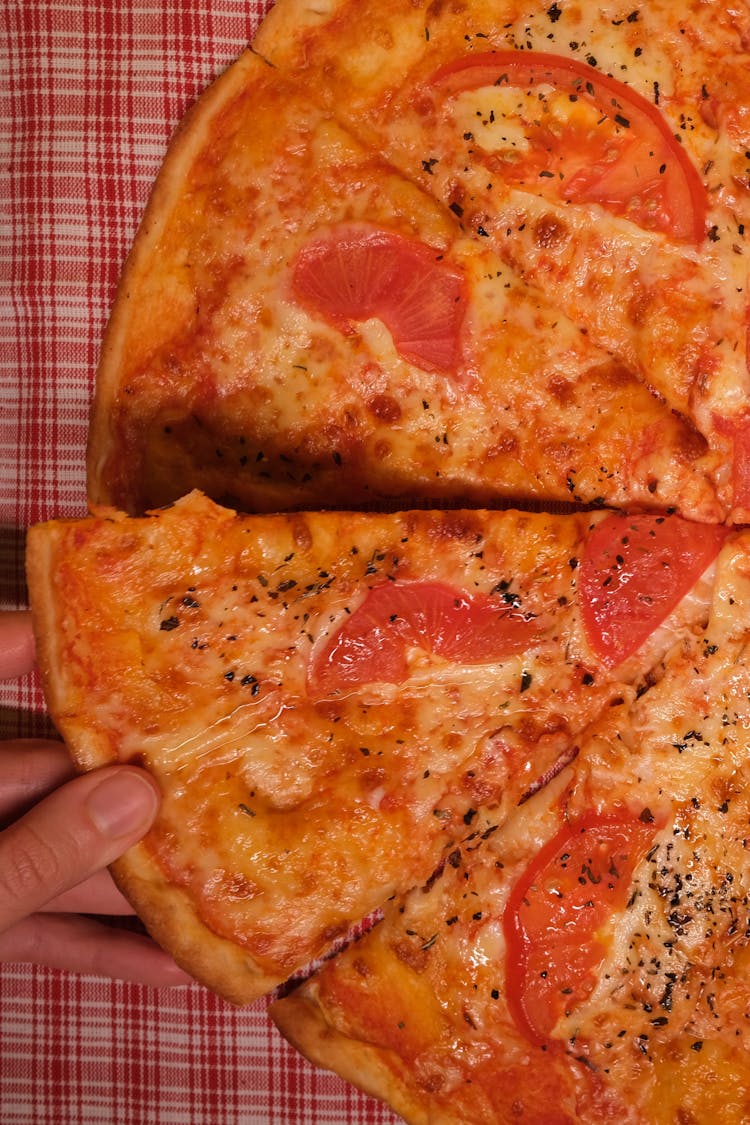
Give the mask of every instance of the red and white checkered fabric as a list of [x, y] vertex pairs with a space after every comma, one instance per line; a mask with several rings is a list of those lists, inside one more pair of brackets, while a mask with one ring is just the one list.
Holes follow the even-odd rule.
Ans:
[[[0, 607], [24, 606], [23, 530], [38, 519], [85, 513], [84, 455], [88, 410], [101, 336], [119, 272], [173, 127], [200, 91], [237, 55], [252, 36], [269, 0], [9, 0], [0, 7], [0, 560]], [[143, 987], [8, 964], [0, 968], [0, 1122], [4, 1125], [76, 1125], [124, 1123], [131, 1125], [373, 1125], [397, 1120], [387, 1110], [332, 1076], [314, 1069], [287, 1046], [267, 1019], [263, 1002], [239, 1012], [198, 986], [157, 993]], [[47, 725], [37, 681], [31, 675], [22, 682], [0, 686], [0, 737], [46, 733]]]

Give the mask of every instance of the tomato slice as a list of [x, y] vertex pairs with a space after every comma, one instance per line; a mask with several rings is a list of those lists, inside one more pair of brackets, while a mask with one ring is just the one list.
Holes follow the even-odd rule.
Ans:
[[595, 202], [617, 215], [626, 217], [646, 230], [657, 230], [679, 239], [699, 243], [706, 235], [707, 193], [702, 179], [659, 109], [636, 91], [621, 82], [577, 60], [546, 52], [502, 50], [463, 57], [437, 70], [430, 82], [452, 95], [489, 86], [517, 88], [526, 95], [514, 104], [513, 115], [523, 126], [527, 147], [493, 155], [493, 167], [499, 165], [502, 177], [529, 190], [574, 203]]
[[653, 823], [646, 823], [627, 813], [599, 814], [591, 812], [564, 826], [538, 853], [512, 888], [502, 919], [506, 943], [506, 992], [509, 1008], [517, 1027], [535, 1044], [549, 1043], [558, 1021], [588, 998], [595, 986], [597, 970], [607, 950], [601, 931], [608, 918], [626, 904], [634, 870], [651, 846], [657, 829]]
[[452, 661], [469, 664], [493, 661], [525, 650], [539, 638], [539, 628], [536, 621], [486, 595], [468, 594], [440, 582], [382, 583], [370, 588], [363, 602], [314, 655], [308, 673], [308, 686], [311, 692], [324, 694], [373, 682], [402, 683], [408, 675], [407, 649], [417, 647]]
[[579, 585], [583, 623], [590, 646], [607, 667], [614, 667], [636, 651], [689, 591], [719, 551], [730, 530], [722, 526], [695, 524], [675, 515], [628, 515], [624, 513], [612, 513], [596, 526], [587, 541], [581, 565]]
[[351, 334], [355, 322], [378, 317], [390, 331], [396, 350], [406, 360], [427, 371], [451, 374], [459, 368], [461, 356], [461, 329], [467, 302], [465, 281], [462, 275], [444, 262], [440, 251], [394, 232], [364, 224], [346, 224], [334, 229], [302, 248], [295, 261], [292, 276], [293, 293], [299, 302], [343, 332]]

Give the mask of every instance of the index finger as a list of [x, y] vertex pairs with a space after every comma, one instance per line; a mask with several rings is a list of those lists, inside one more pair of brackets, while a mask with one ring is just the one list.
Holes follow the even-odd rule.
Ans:
[[0, 613], [0, 679], [14, 678], [30, 671], [33, 666], [35, 658], [35, 650], [30, 611], [5, 611]]

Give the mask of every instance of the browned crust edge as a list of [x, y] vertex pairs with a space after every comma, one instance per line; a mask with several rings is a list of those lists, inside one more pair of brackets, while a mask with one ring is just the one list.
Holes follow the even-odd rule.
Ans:
[[186, 892], [168, 882], [153, 859], [146, 843], [142, 842], [133, 847], [111, 866], [110, 870], [118, 887], [131, 903], [153, 939], [173, 957], [174, 961], [198, 981], [234, 1005], [242, 1006], [250, 1003], [271, 991], [280, 982], [280, 978], [267, 974], [248, 952], [226, 939], [219, 937], [200, 920]]
[[26, 577], [35, 643], [37, 664], [41, 675], [45, 699], [53, 718], [62, 708], [64, 671], [54, 674], [52, 670], [60, 667], [58, 639], [58, 611], [51, 582], [52, 552], [52, 537], [42, 533], [38, 524], [27, 530], [25, 559]]
[[289, 996], [275, 1002], [269, 1008], [269, 1016], [286, 1040], [314, 1065], [333, 1071], [345, 1080], [369, 1095], [384, 1101], [410, 1125], [429, 1125], [430, 1115], [398, 1077], [395, 1069], [389, 1066], [387, 1060], [388, 1052], [357, 1039], [351, 1038], [331, 1025], [319, 1003], [315, 981], [311, 980]]
[[112, 449], [110, 419], [115, 400], [123, 351], [127, 343], [139, 279], [148, 268], [174, 206], [178, 200], [188, 171], [209, 135], [214, 118], [231, 98], [251, 81], [252, 70], [269, 66], [250, 46], [204, 92], [181, 119], [171, 140], [145, 209], [137, 232], [121, 273], [103, 340], [95, 381], [95, 391], [91, 408], [86, 456], [86, 467], [89, 502], [93, 504], [109, 504], [114, 502], [100, 471]]

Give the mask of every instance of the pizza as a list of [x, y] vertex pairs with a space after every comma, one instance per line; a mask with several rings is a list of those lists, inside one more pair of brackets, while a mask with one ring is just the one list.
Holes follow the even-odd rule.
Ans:
[[709, 0], [651, 0], [647, 6], [505, 0], [278, 0], [249, 48], [194, 105], [175, 135], [123, 272], [97, 370], [87, 458], [90, 516], [35, 526], [28, 535], [28, 583], [49, 712], [82, 770], [121, 760], [150, 769], [164, 796], [156, 826], [113, 870], [152, 935], [200, 981], [237, 1005], [268, 994], [275, 1023], [307, 1056], [385, 1100], [408, 1121], [739, 1125], [749, 1119], [747, 789], [750, 681], [746, 657], [750, 563], [750, 327], [746, 231], [750, 210], [750, 10]]
[[[535, 15], [509, 1], [499, 20], [495, 5], [340, 0], [331, 4], [281, 3], [273, 9], [252, 47], [198, 102], [172, 145], [122, 279], [98, 373], [89, 451], [91, 498], [138, 515], [196, 488], [232, 506], [258, 511], [298, 508], [559, 502], [672, 509], [701, 522], [741, 520], [747, 505], [747, 268], [743, 248], [748, 195], [748, 128], [743, 107], [740, 18], [700, 3], [688, 28], [659, 3], [632, 14], [568, 5], [539, 6]], [[722, 33], [727, 43], [715, 68], [713, 44]]]
[[273, 1017], [293, 1044], [388, 1100], [409, 1122], [529, 1122], [562, 1125], [604, 1122], [718, 1122], [739, 1125], [750, 1117], [749, 985], [750, 877], [748, 873], [750, 670], [747, 657], [750, 538], [744, 532], [720, 553], [707, 627], [674, 647], [658, 684], [607, 709], [586, 734], [577, 757], [540, 793], [513, 813], [480, 850], [466, 837], [452, 849], [431, 884], [387, 905], [383, 922], [272, 1009]]

